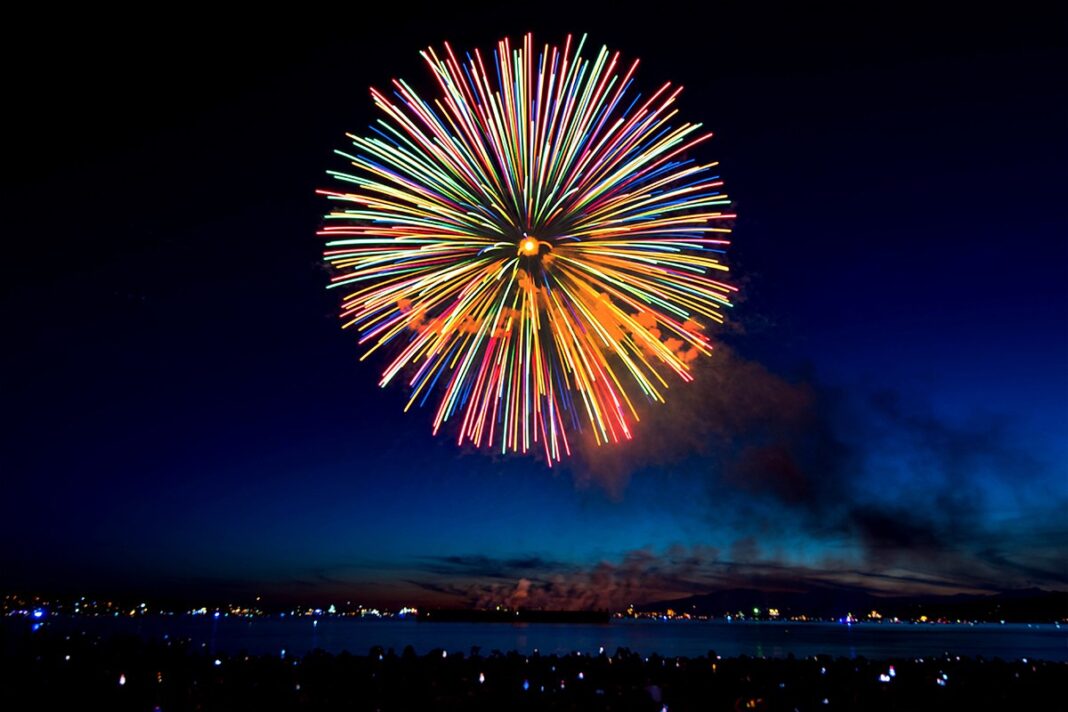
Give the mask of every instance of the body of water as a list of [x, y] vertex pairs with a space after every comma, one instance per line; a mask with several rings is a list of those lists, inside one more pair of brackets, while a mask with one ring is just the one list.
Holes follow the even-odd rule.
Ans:
[[[486, 655], [494, 650], [549, 654], [614, 652], [620, 646], [646, 655], [656, 653], [665, 656], [700, 656], [712, 651], [722, 656], [797, 657], [826, 654], [838, 657], [898, 658], [949, 655], [1068, 661], [1068, 627], [1052, 624], [873, 624], [695, 621], [647, 621], [621, 620], [602, 625], [469, 623], [437, 623], [408, 620], [380, 620], [333, 618], [242, 618], [198, 616], [123, 618], [68, 618], [55, 615], [42, 624], [57, 632], [86, 632], [105, 636], [117, 633], [138, 635], [149, 638], [189, 639], [209, 652], [300, 655], [317, 648], [336, 653], [366, 654], [373, 645], [394, 649], [398, 654], [410, 644], [419, 655], [437, 649], [468, 654], [475, 645]], [[26, 620], [9, 621], [9, 625], [30, 625]]]

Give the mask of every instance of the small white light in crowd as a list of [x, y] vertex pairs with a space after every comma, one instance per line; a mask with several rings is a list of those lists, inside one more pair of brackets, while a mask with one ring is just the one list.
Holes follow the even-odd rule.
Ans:
[[216, 667], [217, 666], [221, 666], [222, 664], [222, 663], [221, 659], [215, 659], [214, 663]]
[[445, 658], [447, 657], [447, 652], [448, 651], [444, 650], [442, 652], [442, 657]]
[[887, 683], [891, 681], [891, 677], [887, 674], [883, 673], [885, 674], [880, 674], [879, 679], [880, 683], [881, 682]]
[[580, 671], [577, 676], [577, 677], [579, 680], [583, 680], [584, 678], [584, 673]]
[[69, 654], [65, 656], [65, 660], [68, 661], [72, 658], [71, 657]]
[[485, 677], [484, 673], [480, 673], [479, 676], [479, 683], [484, 683], [485, 681]]
[[119, 686], [124, 686], [126, 683], [126, 678], [124, 674], [120, 674], [120, 676], [118, 682]]

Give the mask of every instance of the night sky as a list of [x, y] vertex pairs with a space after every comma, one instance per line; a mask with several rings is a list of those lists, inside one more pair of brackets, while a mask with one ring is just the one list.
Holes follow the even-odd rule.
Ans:
[[[708, 3], [651, 17], [541, 5], [473, 10], [443, 3], [436, 10], [287, 16], [43, 16], [8, 25], [4, 44], [3, 297], [0, 582], [6, 589], [214, 597], [262, 594], [276, 600], [606, 607], [735, 587], [954, 593], [1068, 587], [1068, 55], [1064, 18], [1016, 7], [989, 14], [889, 6], [877, 12], [778, 11]], [[719, 160], [738, 218], [728, 259], [742, 296], [692, 386], [672, 385], [666, 406], [648, 406], [634, 441], [616, 449], [581, 447], [572, 460], [551, 470], [537, 457], [493, 455], [431, 435], [432, 408], [403, 415], [404, 387], [377, 388], [382, 359], [359, 363], [355, 334], [341, 331], [320, 256], [325, 170], [346, 167], [331, 151], [377, 118], [367, 90], [399, 76], [432, 94], [418, 51], [432, 44], [484, 49], [527, 31], [551, 43], [573, 32], [642, 60], [637, 83], [647, 92], [669, 79], [684, 84], [680, 112], [716, 132], [700, 155]]]

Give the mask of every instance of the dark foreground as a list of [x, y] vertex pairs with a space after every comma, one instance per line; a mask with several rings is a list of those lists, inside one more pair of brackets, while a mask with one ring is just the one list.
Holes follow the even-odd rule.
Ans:
[[622, 649], [610, 655], [529, 656], [473, 651], [466, 655], [436, 651], [423, 656], [373, 649], [366, 655], [312, 653], [298, 659], [281, 656], [215, 656], [178, 641], [145, 642], [137, 638], [101, 639], [86, 635], [64, 635], [42, 630], [30, 635], [7, 634], [2, 646], [0, 709], [95, 709], [175, 712], [182, 710], [637, 710], [681, 712], [685, 710], [997, 710], [1048, 709], [1061, 703], [1068, 681], [1068, 664], [947, 657], [882, 661], [823, 657], [803, 659], [717, 658], [716, 654], [693, 658], [643, 657]]

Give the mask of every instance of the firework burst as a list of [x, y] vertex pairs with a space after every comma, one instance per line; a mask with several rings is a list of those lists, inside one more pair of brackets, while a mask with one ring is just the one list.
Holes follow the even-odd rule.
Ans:
[[429, 102], [404, 82], [395, 79], [391, 96], [372, 89], [373, 100], [383, 115], [365, 137], [350, 135], [354, 149], [338, 153], [351, 161], [352, 172], [328, 172], [345, 187], [319, 191], [336, 204], [320, 233], [328, 239], [324, 257], [333, 271], [330, 287], [345, 290], [340, 313], [345, 327], [356, 328], [366, 358], [382, 348], [390, 354], [379, 385], [403, 378], [411, 389], [408, 407], [436, 398], [435, 433], [450, 421], [458, 421], [458, 441], [516, 451], [543, 450], [550, 465], [570, 452], [568, 433], [587, 428], [599, 444], [631, 438], [637, 397], [661, 402], [671, 373], [689, 382], [691, 363], [712, 348], [704, 326], [720, 321], [734, 288], [722, 281], [728, 199], [713, 163], [698, 163], [688, 154], [711, 135], [693, 123], [674, 124], [679, 87], [666, 84], [646, 98], [631, 91], [637, 60], [625, 67], [604, 47], [591, 61], [582, 57], [584, 40], [536, 49], [529, 34], [518, 48], [503, 39], [489, 60], [477, 51], [459, 60], [447, 43], [441, 55], [431, 48], [421, 53], [438, 84], [439, 97]]

